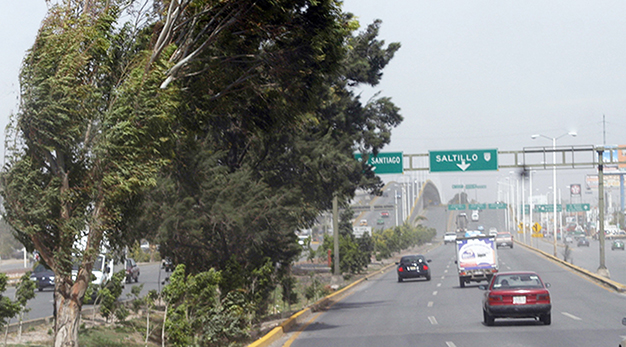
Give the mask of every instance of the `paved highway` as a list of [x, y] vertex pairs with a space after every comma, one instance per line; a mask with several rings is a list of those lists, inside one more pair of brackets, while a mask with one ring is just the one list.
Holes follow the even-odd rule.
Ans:
[[319, 315], [299, 334], [291, 332], [292, 347], [353, 346], [462, 346], [466, 347], [503, 346], [616, 346], [626, 331], [626, 327], [621, 325], [621, 319], [626, 313], [626, 297], [603, 288], [559, 265], [522, 247], [498, 250], [501, 270], [535, 270], [552, 286], [550, 290], [553, 302], [552, 325], [544, 326], [533, 320], [496, 320], [495, 326], [487, 327], [482, 323], [481, 300], [484, 292], [478, 289], [476, 284], [460, 288], [455, 270], [453, 245], [440, 245], [425, 254], [431, 260], [432, 280], [428, 282], [420, 280], [398, 283], [393, 269], [385, 274], [365, 282], [350, 295]]
[[[160, 268], [160, 263], [150, 263], [148, 264], [139, 264], [141, 273], [138, 283], [126, 284], [120, 299], [124, 300], [130, 298], [126, 295], [130, 293], [132, 286], [144, 284], [141, 296], [145, 295], [152, 289], [159, 290], [163, 287], [160, 283], [170, 274]], [[40, 292], [36, 291], [36, 297], [28, 302], [27, 307], [32, 309], [28, 312], [28, 316], [23, 319], [27, 320], [45, 317], [53, 315], [53, 290], [50, 288]], [[9, 288], [2, 294], [14, 300], [15, 294], [15, 287], [8, 287]], [[83, 308], [88, 308], [92, 305], [84, 305]], [[14, 319], [11, 323], [15, 321]]]

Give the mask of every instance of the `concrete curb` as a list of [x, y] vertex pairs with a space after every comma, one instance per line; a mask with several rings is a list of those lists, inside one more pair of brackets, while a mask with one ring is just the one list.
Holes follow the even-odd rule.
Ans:
[[620, 293], [626, 292], [626, 286], [620, 283], [599, 275], [594, 273], [590, 271], [575, 265], [567, 262], [546, 252], [528, 245], [515, 241], [518, 244], [528, 249], [536, 252], [571, 269], [581, 273], [590, 278], [607, 286], [616, 291]]

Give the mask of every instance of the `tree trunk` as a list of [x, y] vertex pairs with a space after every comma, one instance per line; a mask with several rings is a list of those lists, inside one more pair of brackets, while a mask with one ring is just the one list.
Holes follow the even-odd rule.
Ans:
[[57, 303], [57, 309], [55, 327], [55, 347], [78, 347], [78, 335], [80, 319], [80, 313], [82, 306], [82, 297], [79, 298], [76, 296], [65, 297], [55, 291], [55, 300]]

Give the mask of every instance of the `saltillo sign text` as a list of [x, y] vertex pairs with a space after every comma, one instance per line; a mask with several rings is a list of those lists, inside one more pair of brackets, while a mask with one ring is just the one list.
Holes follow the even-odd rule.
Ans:
[[483, 150], [463, 150], [441, 151], [429, 151], [430, 172], [446, 172], [485, 171], [498, 170], [498, 166], [497, 149], [487, 149]]

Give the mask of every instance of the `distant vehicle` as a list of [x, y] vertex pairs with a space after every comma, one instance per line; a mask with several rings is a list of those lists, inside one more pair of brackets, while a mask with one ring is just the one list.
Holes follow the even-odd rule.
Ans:
[[493, 227], [489, 229], [489, 235], [492, 236], [496, 236], [498, 232], [497, 228]]
[[459, 213], [456, 218], [457, 218], [456, 223], [458, 232], [463, 232], [467, 229], [468, 223], [468, 221], [466, 213]]
[[173, 271], [174, 267], [173, 263], [170, 257], [165, 257], [162, 261], [162, 267], [166, 272], [170, 272]]
[[590, 246], [590, 242], [589, 241], [586, 237], [582, 237], [578, 239], [577, 246], [579, 247], [584, 246], [588, 247]]
[[367, 221], [366, 219], [362, 219], [361, 221], [360, 219], [360, 226], [367, 226]]
[[613, 241], [611, 247], [612, 250], [619, 249], [624, 250], [625, 248], [624, 243], [623, 241], [618, 239]]
[[479, 221], [479, 214], [478, 210], [473, 210], [475, 211], [472, 211], [471, 217], [472, 221]]
[[466, 283], [485, 281], [490, 281], [493, 275], [498, 272], [498, 265], [497, 248], [493, 237], [483, 236], [477, 236], [473, 237], [456, 237], [456, 262], [459, 279], [460, 287], [464, 288]]
[[134, 280], [137, 284], [140, 273], [140, 269], [133, 258], [127, 258], [126, 261], [126, 283], [130, 283]]
[[377, 219], [377, 225], [383, 225], [385, 224], [384, 219]]
[[496, 318], [533, 318], [538, 319], [545, 325], [551, 325], [551, 298], [548, 289], [550, 287], [549, 283], [544, 283], [536, 273], [532, 272], [505, 272], [494, 275], [488, 285], [480, 285], [479, 288], [486, 291], [483, 298], [483, 320], [485, 325], [492, 326]]
[[390, 215], [388, 211], [384, 211], [380, 213], [381, 217], [386, 218], [388, 218]]
[[404, 279], [414, 278], [418, 278], [422, 277], [426, 279], [426, 281], [431, 281], [431, 276], [430, 269], [427, 263], [431, 262], [431, 259], [427, 260], [423, 255], [409, 255], [407, 256], [403, 256], [399, 262], [396, 262], [396, 265], [398, 265], [397, 270], [398, 282], [403, 282]]
[[513, 248], [514, 244], [513, 240], [513, 236], [508, 232], [501, 232], [496, 234], [495, 240], [496, 246], [497, 248], [502, 247], [508, 247]]
[[455, 243], [456, 239], [456, 232], [452, 231], [453, 232], [446, 232], [444, 235], [444, 244], [451, 243]]
[[46, 268], [43, 264], [39, 263], [34, 267], [32, 275], [31, 273], [30, 279], [36, 283], [38, 291], [42, 291], [46, 288], [54, 288], [55, 284], [55, 276], [54, 272], [50, 269]]

